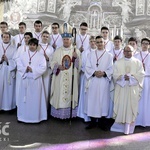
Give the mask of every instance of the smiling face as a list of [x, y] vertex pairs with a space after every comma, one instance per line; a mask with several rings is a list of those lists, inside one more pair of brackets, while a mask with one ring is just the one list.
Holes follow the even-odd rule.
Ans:
[[125, 58], [131, 58], [133, 54], [133, 47], [129, 45], [127, 45], [124, 49], [124, 54]]
[[28, 45], [28, 43], [31, 38], [29, 35], [25, 35], [24, 38], [25, 44]]
[[104, 44], [104, 39], [103, 38], [99, 38], [97, 39], [96, 40], [96, 45], [98, 49], [99, 50], [103, 50], [104, 48], [105, 42]]
[[42, 42], [44, 43], [48, 43], [49, 39], [49, 34], [44, 33], [43, 35], [42, 33]]

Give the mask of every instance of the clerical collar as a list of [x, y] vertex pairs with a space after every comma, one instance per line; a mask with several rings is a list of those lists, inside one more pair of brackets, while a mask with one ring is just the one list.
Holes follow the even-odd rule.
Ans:
[[71, 45], [70, 47], [65, 47], [63, 48], [67, 51], [71, 49]]
[[132, 60], [133, 58], [134, 57], [128, 58], [124, 57], [126, 61]]

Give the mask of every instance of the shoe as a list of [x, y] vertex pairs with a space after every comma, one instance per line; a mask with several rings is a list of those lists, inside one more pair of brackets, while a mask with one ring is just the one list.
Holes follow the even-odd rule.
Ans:
[[95, 123], [91, 123], [86, 127], [84, 128], [88, 130], [89, 129], [91, 129], [96, 127], [96, 124]]

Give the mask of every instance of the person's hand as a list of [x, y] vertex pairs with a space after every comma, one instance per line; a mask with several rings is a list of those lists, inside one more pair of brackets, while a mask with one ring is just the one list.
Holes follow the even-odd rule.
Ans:
[[2, 60], [6, 62], [8, 62], [8, 59], [5, 54], [2, 56]]
[[77, 58], [77, 53], [75, 52], [73, 52], [73, 57], [76, 58]]
[[66, 69], [61, 65], [60, 66], [59, 64], [58, 69], [62, 71]]
[[104, 76], [104, 72], [100, 71], [95, 71], [95, 73], [94, 73], [96, 77], [100, 78]]
[[57, 46], [54, 42], [52, 46], [55, 50]]
[[28, 66], [27, 67], [26, 72], [32, 72], [32, 68]]
[[83, 44], [79, 49], [81, 53], [84, 51]]
[[129, 81], [129, 76], [128, 75], [124, 75], [125, 80]]

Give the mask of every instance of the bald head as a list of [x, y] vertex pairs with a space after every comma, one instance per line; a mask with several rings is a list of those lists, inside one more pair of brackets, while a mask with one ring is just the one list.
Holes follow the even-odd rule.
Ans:
[[125, 45], [124, 52], [124, 56], [127, 58], [131, 58], [133, 55], [134, 49], [131, 45], [127, 45], [126, 47]]

